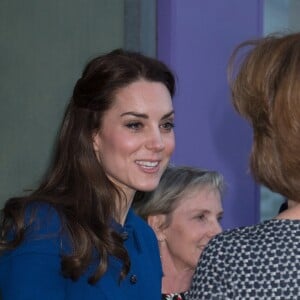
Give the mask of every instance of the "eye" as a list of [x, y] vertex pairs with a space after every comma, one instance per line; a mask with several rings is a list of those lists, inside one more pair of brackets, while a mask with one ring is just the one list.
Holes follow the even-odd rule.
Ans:
[[162, 128], [166, 131], [172, 131], [175, 126], [174, 122], [168, 121], [164, 123], [161, 125], [161, 129]]
[[204, 221], [206, 217], [204, 214], [201, 214], [197, 216], [198, 219], [202, 221]]
[[140, 122], [129, 122], [131, 123], [127, 123], [126, 126], [127, 127], [130, 129], [134, 130], [138, 130], [142, 128], [143, 126], [144, 125]]

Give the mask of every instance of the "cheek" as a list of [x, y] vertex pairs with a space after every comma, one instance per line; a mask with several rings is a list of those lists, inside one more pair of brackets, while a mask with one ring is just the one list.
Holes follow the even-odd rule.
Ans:
[[193, 230], [189, 230], [189, 240], [193, 243], [198, 243], [196, 244], [203, 242], [203, 239], [207, 239], [207, 233], [208, 231], [203, 224], [199, 224], [199, 222], [195, 223], [197, 224], [190, 224], [189, 228], [193, 228]]
[[181, 243], [184, 241], [187, 242], [190, 240], [191, 240], [191, 236], [196, 236], [190, 228], [192, 227], [188, 227], [184, 222], [180, 222], [176, 224], [173, 224], [173, 226], [170, 226], [169, 237], [174, 241]]
[[120, 153], [125, 154], [135, 149], [136, 145], [136, 141], [133, 139], [128, 138], [123, 134], [116, 134], [108, 137], [103, 141], [102, 146], [103, 144], [103, 149], [108, 153], [116, 153], [114, 154]]
[[173, 133], [165, 142], [166, 147], [164, 148], [166, 148], [166, 152], [171, 155], [173, 152], [175, 148], [175, 136]]

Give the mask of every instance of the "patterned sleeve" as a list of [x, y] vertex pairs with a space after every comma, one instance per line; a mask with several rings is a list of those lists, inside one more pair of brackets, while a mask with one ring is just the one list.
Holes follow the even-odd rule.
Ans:
[[204, 251], [198, 263], [192, 282], [191, 291], [190, 289], [188, 300], [218, 300], [233, 299], [230, 295], [230, 289], [228, 281], [229, 273], [225, 268], [226, 262], [226, 248], [222, 242], [222, 237], [217, 237], [211, 241], [207, 247]]

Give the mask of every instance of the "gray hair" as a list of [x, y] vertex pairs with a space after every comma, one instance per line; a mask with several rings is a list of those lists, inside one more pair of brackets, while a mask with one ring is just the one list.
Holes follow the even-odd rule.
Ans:
[[[151, 192], [146, 192], [139, 195], [134, 199], [133, 206], [135, 212], [145, 220], [149, 217], [147, 216], [163, 214], [170, 216], [186, 193], [199, 187], [205, 187], [209, 186], [219, 192], [222, 198], [224, 190], [224, 180], [222, 175], [216, 171], [212, 171], [186, 166], [169, 166], [163, 174], [157, 188]], [[165, 228], [169, 225], [170, 219], [167, 218], [166, 224], [164, 224]]]

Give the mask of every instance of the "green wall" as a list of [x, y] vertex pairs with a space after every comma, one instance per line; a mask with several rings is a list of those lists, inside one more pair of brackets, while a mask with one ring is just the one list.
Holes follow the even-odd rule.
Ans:
[[9, 197], [19, 195], [23, 190], [35, 188], [46, 168], [52, 149], [53, 142], [63, 114], [64, 108], [71, 95], [73, 87], [87, 61], [94, 56], [118, 47], [122, 47], [149, 52], [145, 54], [155, 55], [155, 1], [145, 0], [141, 1], [133, 0], [53, 0], [49, 1], [33, 0], [24, 1], [16, 0], [1, 0], [0, 5], [0, 135], [0, 207]]

